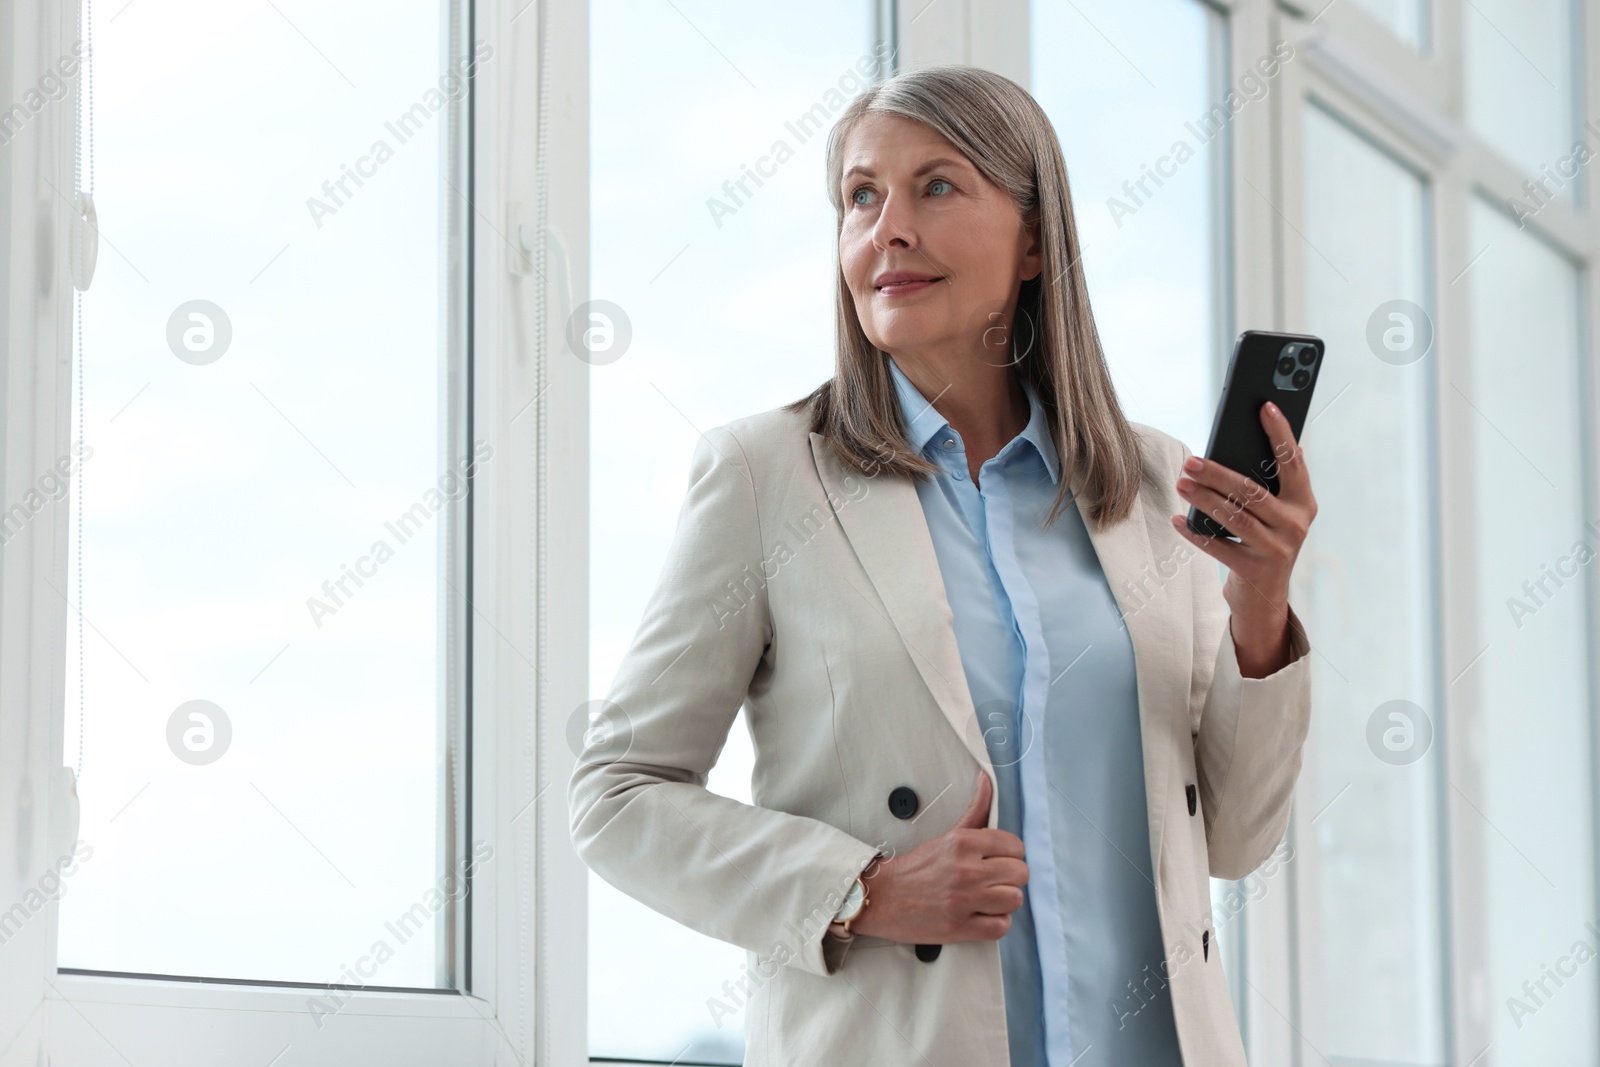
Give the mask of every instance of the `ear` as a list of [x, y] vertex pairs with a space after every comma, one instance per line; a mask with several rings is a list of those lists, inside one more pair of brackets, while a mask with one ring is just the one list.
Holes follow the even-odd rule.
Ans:
[[1042, 237], [1040, 221], [1036, 217], [1033, 221], [1025, 223], [1024, 238], [1028, 243], [1019, 263], [1019, 281], [1031, 281], [1042, 273]]

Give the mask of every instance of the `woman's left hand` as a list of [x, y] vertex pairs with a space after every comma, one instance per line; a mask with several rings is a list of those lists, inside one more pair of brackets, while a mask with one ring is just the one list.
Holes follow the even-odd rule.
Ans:
[[1276, 496], [1250, 477], [1208, 459], [1191, 456], [1175, 486], [1180, 497], [1227, 528], [1239, 541], [1196, 534], [1188, 528], [1186, 515], [1171, 516], [1172, 524], [1189, 542], [1230, 568], [1223, 594], [1231, 609], [1231, 630], [1242, 677], [1263, 678], [1289, 663], [1288, 593], [1291, 572], [1317, 510], [1303, 454], [1281, 409], [1269, 402], [1261, 407], [1260, 420], [1273, 447], [1280, 490]]

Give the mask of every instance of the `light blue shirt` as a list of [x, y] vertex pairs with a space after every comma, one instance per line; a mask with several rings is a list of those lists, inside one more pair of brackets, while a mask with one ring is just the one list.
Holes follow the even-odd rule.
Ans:
[[889, 358], [909, 441], [945, 472], [917, 486], [952, 612], [960, 657], [996, 775], [1000, 826], [1023, 839], [1029, 871], [1024, 900], [1000, 946], [1012, 1067], [1182, 1067], [1166, 979], [1152, 871], [1133, 646], [1075, 502], [1069, 503], [1048, 529], [1042, 527], [1058, 489], [1059, 461], [1040, 399], [1024, 380], [1031, 415], [1025, 428], [982, 466], [974, 487], [961, 438]]

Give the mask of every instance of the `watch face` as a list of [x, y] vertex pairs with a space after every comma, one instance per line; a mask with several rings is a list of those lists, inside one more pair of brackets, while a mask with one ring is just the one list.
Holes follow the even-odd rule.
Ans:
[[843, 921], [851, 919], [860, 911], [865, 895], [862, 883], [857, 879], [852, 885], [846, 895], [844, 903], [836, 914], [838, 920]]

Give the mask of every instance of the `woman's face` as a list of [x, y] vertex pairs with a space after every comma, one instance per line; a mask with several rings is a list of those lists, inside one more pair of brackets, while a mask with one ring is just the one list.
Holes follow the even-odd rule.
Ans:
[[[894, 354], [942, 351], [962, 355], [1003, 348], [1009, 335], [994, 328], [1010, 323], [1021, 282], [1039, 275], [1043, 259], [1013, 200], [988, 180], [946, 139], [923, 124], [896, 115], [863, 115], [848, 137], [843, 155], [841, 191], [845, 207], [839, 242], [841, 268], [866, 335], [877, 348]], [[908, 284], [895, 284], [897, 275], [910, 279]]]

